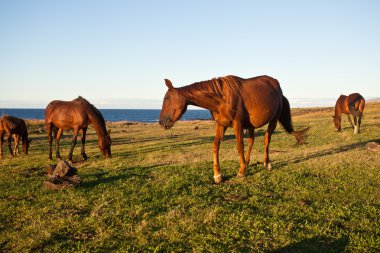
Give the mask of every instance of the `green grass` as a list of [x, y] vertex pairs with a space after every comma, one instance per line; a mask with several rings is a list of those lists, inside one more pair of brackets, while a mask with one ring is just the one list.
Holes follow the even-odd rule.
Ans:
[[[366, 150], [364, 145], [370, 141], [380, 142], [380, 104], [368, 104], [362, 124], [362, 133], [356, 136], [343, 118], [343, 133], [335, 133], [329, 111], [312, 110], [306, 113], [297, 113], [293, 120], [296, 130], [311, 125], [307, 146], [295, 146], [295, 139], [278, 126], [271, 143], [271, 157], [273, 170], [270, 174], [263, 168], [263, 137], [265, 129], [257, 129], [251, 164], [247, 178], [236, 178], [239, 164], [233, 131], [229, 129], [221, 146], [221, 167], [225, 182], [219, 185], [213, 183], [212, 143], [214, 134], [214, 124], [208, 121], [178, 122], [171, 131], [163, 131], [158, 125], [112, 123], [113, 157], [106, 161], [101, 158], [94, 132], [90, 130], [86, 147], [89, 161], [81, 162], [79, 141], [74, 153], [75, 164], [83, 181], [79, 187], [56, 191], [50, 191], [42, 188], [45, 166], [52, 162], [47, 159], [47, 139], [45, 134], [33, 133], [30, 154], [12, 158], [4, 147], [4, 158], [0, 162], [0, 251], [5, 252], [67, 252], [80, 251], [99, 252], [122, 251], [137, 252], [313, 252], [380, 252], [380, 155]], [[70, 133], [64, 133], [60, 154], [67, 158], [71, 137]], [[29, 122], [30, 131], [34, 132], [43, 125], [37, 122]]]

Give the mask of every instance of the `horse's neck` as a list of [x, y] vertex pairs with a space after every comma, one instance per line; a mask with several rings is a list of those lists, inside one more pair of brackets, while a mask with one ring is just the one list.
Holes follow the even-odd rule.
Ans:
[[223, 104], [223, 99], [219, 97], [218, 96], [218, 95], [213, 93], [211, 90], [205, 89], [201, 91], [200, 91], [198, 86], [197, 88], [195, 83], [185, 88], [183, 86], [182, 88], [178, 88], [180, 95], [184, 97], [189, 105], [193, 105], [210, 110], [211, 111], [217, 111], [220, 106], [222, 102]]
[[90, 122], [98, 136], [98, 137], [102, 139], [107, 133], [105, 123], [102, 119], [97, 116], [95, 112], [92, 112], [90, 115]]
[[342, 113], [341, 109], [342, 103], [344, 106], [344, 102], [345, 100], [343, 99], [338, 99], [337, 103], [336, 101], [335, 110], [335, 116], [340, 118]]

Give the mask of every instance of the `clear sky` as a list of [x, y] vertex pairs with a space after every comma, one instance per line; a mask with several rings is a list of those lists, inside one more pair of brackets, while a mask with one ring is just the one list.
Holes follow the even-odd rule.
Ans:
[[127, 108], [130, 98], [134, 104], [141, 102], [141, 107], [152, 107], [152, 101], [161, 101], [166, 89], [163, 79], [170, 78], [175, 86], [183, 86], [194, 82], [232, 74], [246, 78], [264, 74], [272, 76], [279, 80], [285, 95], [293, 99], [335, 99], [338, 95], [359, 92], [366, 97], [380, 97], [380, 1], [334, 1], [330, 0], [248, 1], [205, 0], [179, 1], [140, 0], [122, 1], [107, 0], [101, 1], [70, 0], [58, 1], [0, 0], [0, 107], [45, 107], [46, 103], [55, 99], [70, 100], [81, 95], [105, 108], [115, 106]]

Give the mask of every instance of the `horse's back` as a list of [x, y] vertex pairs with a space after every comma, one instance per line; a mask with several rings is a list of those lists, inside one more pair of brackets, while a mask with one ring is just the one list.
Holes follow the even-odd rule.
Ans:
[[281, 112], [282, 104], [282, 91], [279, 82], [275, 79], [266, 75], [243, 80], [242, 83], [242, 90], [241, 94], [244, 101], [244, 105], [249, 114], [250, 120], [255, 128], [263, 126], [277, 116]]
[[27, 127], [25, 122], [24, 120], [13, 116], [7, 115], [6, 115], [1, 118], [1, 127], [3, 131], [6, 131], [12, 134], [19, 134], [21, 135], [25, 133], [26, 130], [27, 132]]
[[65, 130], [69, 130], [74, 128], [74, 126], [78, 126], [84, 127], [88, 125], [88, 118], [87, 111], [88, 109], [85, 102], [76, 99], [72, 101], [67, 101], [55, 100], [49, 103], [45, 110], [45, 124], [52, 124], [59, 128]]

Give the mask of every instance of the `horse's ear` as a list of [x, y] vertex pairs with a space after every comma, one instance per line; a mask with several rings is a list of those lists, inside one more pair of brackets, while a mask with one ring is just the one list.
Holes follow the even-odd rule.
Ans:
[[108, 130], [108, 135], [110, 135], [111, 131], [111, 129]]
[[169, 79], [165, 79], [165, 83], [169, 90], [170, 89], [174, 89], [174, 88], [170, 80]]

